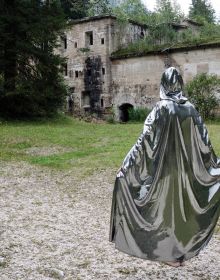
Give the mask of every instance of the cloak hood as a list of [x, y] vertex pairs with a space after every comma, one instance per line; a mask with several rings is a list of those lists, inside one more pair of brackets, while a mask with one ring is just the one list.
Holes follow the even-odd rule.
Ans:
[[162, 75], [160, 89], [160, 99], [163, 100], [171, 100], [177, 103], [181, 104], [186, 102], [187, 100], [188, 99], [184, 96], [183, 89], [183, 81], [182, 77], [179, 73], [176, 68], [172, 67], [167, 68]]

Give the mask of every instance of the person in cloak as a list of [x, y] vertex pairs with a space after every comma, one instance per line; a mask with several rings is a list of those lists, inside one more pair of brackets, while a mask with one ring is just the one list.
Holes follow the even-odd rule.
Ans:
[[117, 174], [113, 194], [110, 227], [110, 241], [115, 243], [117, 249], [135, 257], [164, 262], [175, 267], [184, 265], [185, 261], [197, 255], [208, 243], [212, 235], [220, 213], [220, 160], [215, 154], [208, 136], [208, 132], [199, 113], [183, 94], [183, 80], [176, 68], [170, 67], [162, 74], [160, 90], [160, 99], [145, 120], [143, 132], [126, 157], [120, 169]]

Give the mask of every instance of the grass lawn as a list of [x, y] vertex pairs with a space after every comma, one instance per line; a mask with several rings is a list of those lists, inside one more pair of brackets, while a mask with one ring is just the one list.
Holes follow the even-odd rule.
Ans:
[[[52, 121], [36, 122], [2, 122], [0, 125], [0, 154], [1, 160], [14, 161], [25, 161], [32, 164], [36, 164], [53, 168], [64, 169], [73, 168], [82, 169], [83, 173], [91, 173], [96, 170], [111, 168], [117, 170], [126, 154], [136, 141], [142, 130], [143, 124], [98, 124], [88, 123], [67, 117], [62, 117]], [[220, 157], [220, 123], [216, 122], [209, 122], [207, 124], [211, 141], [216, 152]]]

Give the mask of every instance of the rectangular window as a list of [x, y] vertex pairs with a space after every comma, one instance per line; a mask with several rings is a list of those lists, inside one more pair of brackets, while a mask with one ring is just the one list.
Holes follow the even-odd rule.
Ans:
[[87, 75], [90, 76], [91, 76], [91, 69], [88, 69], [87, 71]]
[[93, 33], [91, 33], [90, 36], [90, 45], [93, 45]]
[[101, 43], [103, 46], [105, 42], [104, 38], [101, 38]]
[[67, 49], [67, 39], [66, 35], [62, 36], [61, 35], [61, 39], [63, 46], [64, 49]]
[[76, 49], [77, 47], [77, 43], [76, 41], [74, 45], [75, 47]]
[[105, 68], [102, 68], [102, 74], [105, 75]]
[[93, 45], [93, 31], [89, 31], [85, 33], [85, 39], [86, 47], [91, 46], [89, 45]]
[[103, 109], [104, 105], [104, 101], [102, 97], [101, 99], [101, 106]]
[[63, 72], [64, 76], [68, 76], [68, 67], [67, 63], [65, 64], [63, 64]]
[[75, 71], [75, 78], [78, 78], [79, 76], [79, 71]]

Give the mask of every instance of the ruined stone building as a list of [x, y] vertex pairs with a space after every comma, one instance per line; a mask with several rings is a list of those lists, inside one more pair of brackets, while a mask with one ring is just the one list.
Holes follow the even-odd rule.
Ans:
[[[102, 117], [114, 110], [116, 118], [126, 121], [128, 108], [137, 107], [152, 107], [159, 99], [159, 88], [161, 75], [166, 65], [171, 65], [176, 67], [180, 70], [185, 82], [191, 80], [196, 74], [204, 72], [216, 74], [220, 76], [220, 43], [206, 44], [192, 47], [174, 47], [168, 50], [158, 51], [152, 51], [144, 55], [140, 56], [133, 54], [124, 56], [112, 56], [113, 52], [147, 35], [147, 27], [134, 22], [130, 22], [126, 25], [121, 24], [114, 16], [98, 16], [90, 18], [85, 18], [74, 22], [72, 26], [65, 34], [62, 38], [62, 43], [60, 49], [61, 54], [68, 58], [64, 73], [65, 79], [70, 89], [71, 102], [74, 112], [83, 113], [90, 112]], [[175, 27], [179, 33], [192, 24], [188, 21]], [[196, 25], [191, 28], [197, 29]]]
[[73, 26], [68, 30], [62, 38], [62, 42], [60, 50], [63, 56], [69, 58], [65, 67], [64, 75], [67, 83], [70, 88], [70, 92], [74, 106], [74, 110], [84, 112], [88, 111], [102, 115], [107, 109], [112, 107], [112, 98], [111, 93], [112, 77], [110, 56], [112, 52], [123, 46], [144, 36], [145, 34], [145, 30], [143, 26], [132, 22], [127, 25], [122, 27], [115, 17], [111, 16], [97, 16], [92, 18], [85, 18], [74, 22]]

